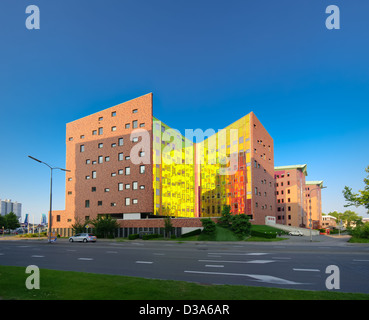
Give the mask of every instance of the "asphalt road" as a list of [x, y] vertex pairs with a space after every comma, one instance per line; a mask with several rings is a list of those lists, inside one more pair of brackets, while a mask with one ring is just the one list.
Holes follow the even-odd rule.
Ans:
[[287, 288], [309, 290], [327, 290], [326, 281], [332, 272], [327, 272], [327, 267], [333, 265], [338, 267], [334, 283], [340, 289], [331, 289], [331, 291], [369, 293], [369, 245], [349, 244], [346, 239], [336, 239], [323, 236], [315, 236], [312, 243], [308, 237], [293, 238], [279, 242], [185, 242], [169, 241], [144, 241], [140, 240], [120, 242], [101, 240], [95, 243], [70, 243], [64, 239], [59, 239], [56, 243], [50, 244], [45, 240], [0, 240], [0, 265], [23, 266], [36, 265], [40, 268], [133, 276], [158, 279], [182, 280], [206, 284], [230, 284]]

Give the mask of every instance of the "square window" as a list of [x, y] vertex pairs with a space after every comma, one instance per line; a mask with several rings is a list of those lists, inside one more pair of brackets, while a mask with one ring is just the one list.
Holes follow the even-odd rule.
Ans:
[[125, 124], [125, 128], [128, 129], [130, 128], [130, 123], [126, 123], [128, 124]]

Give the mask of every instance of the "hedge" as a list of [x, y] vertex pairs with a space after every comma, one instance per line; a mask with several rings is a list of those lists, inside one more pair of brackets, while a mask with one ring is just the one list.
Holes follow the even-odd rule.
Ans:
[[272, 239], [276, 238], [277, 234], [275, 233], [271, 233], [263, 232], [259, 231], [251, 230], [251, 236], [267, 238], [268, 239]]

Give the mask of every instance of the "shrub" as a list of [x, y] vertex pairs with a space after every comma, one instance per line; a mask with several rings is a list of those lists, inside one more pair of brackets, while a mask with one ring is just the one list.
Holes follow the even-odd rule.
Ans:
[[271, 232], [272, 233], [258, 231], [252, 230], [251, 231], [251, 236], [257, 237], [261, 237], [269, 239], [273, 239], [277, 237], [275, 236], [278, 234]]
[[230, 205], [226, 205], [224, 206], [223, 206], [221, 214], [222, 215], [219, 219], [219, 225], [223, 227], [228, 228], [230, 227], [232, 217], [231, 214], [231, 207]]
[[148, 240], [156, 238], [158, 238], [161, 236], [158, 234], [144, 234], [142, 237], [143, 240]]
[[129, 240], [134, 240], [138, 238], [139, 238], [139, 234], [130, 234], [128, 237]]
[[202, 232], [205, 234], [209, 234], [207, 235], [214, 234], [216, 231], [216, 226], [214, 221], [209, 218], [203, 218], [205, 219], [201, 219], [201, 221], [203, 228], [204, 228]]
[[248, 216], [244, 214], [240, 214], [238, 215], [232, 216], [231, 221], [232, 221], [231, 230], [235, 233], [237, 237], [241, 239], [250, 234], [251, 228], [251, 224], [249, 220], [249, 216]]

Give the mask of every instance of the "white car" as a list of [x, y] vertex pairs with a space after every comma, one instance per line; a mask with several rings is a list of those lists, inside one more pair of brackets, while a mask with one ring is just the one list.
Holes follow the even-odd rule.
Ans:
[[84, 242], [96, 242], [97, 238], [96, 236], [90, 233], [81, 233], [74, 235], [69, 238], [69, 242], [79, 241]]
[[303, 234], [300, 230], [296, 230], [294, 231], [290, 231], [288, 234], [292, 236], [303, 236]]

